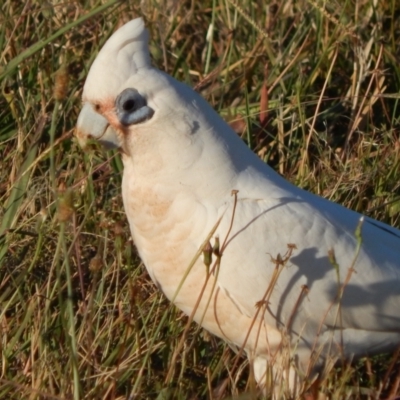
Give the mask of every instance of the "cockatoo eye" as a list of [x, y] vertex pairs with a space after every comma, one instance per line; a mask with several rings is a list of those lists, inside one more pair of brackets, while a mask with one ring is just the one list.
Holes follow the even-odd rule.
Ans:
[[135, 89], [131, 88], [127, 88], [119, 94], [115, 102], [116, 112], [118, 117], [121, 124], [127, 126], [134, 124], [143, 122], [149, 119], [153, 116], [154, 112], [151, 108], [147, 106], [146, 99]]
[[129, 112], [134, 111], [135, 106], [136, 104], [134, 100], [132, 99], [128, 99], [122, 106], [125, 111]]

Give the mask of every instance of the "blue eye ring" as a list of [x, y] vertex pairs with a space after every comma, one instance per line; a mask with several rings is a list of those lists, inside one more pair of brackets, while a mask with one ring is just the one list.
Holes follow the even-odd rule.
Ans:
[[131, 88], [127, 88], [120, 93], [116, 99], [115, 104], [116, 112], [118, 117], [121, 124], [127, 126], [143, 122], [149, 119], [153, 116], [154, 112], [151, 108], [147, 106], [146, 99], [135, 89]]

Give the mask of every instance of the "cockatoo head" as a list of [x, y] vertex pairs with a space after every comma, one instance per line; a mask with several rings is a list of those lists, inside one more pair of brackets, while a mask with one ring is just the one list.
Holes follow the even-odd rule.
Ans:
[[116, 31], [105, 44], [91, 66], [83, 91], [83, 107], [78, 119], [76, 135], [83, 148], [89, 139], [95, 139], [109, 148], [124, 148], [126, 139], [130, 127], [146, 124], [154, 116], [154, 109], [151, 105], [151, 96], [160, 80], [151, 79], [151, 71], [156, 72], [151, 65], [148, 47], [148, 32], [145, 28], [143, 20], [139, 18], [129, 22]]
[[[189, 87], [151, 65], [148, 47], [148, 34], [142, 19], [136, 19], [127, 23], [114, 33], [102, 48], [90, 69], [83, 91], [83, 105], [77, 124], [76, 135], [83, 148], [91, 138], [110, 148], [119, 148], [122, 152], [125, 168], [128, 164], [135, 169], [137, 175], [149, 174], [158, 171], [175, 177], [178, 182], [194, 186], [200, 190], [211, 182], [220, 189], [224, 181], [229, 183], [229, 177], [235, 169], [243, 169], [250, 158], [233, 155], [249, 151], [229, 126], [201, 96]], [[193, 176], [201, 177], [201, 182], [194, 183]], [[193, 168], [202, 173], [193, 172]], [[221, 173], [224, 168], [225, 176]]]

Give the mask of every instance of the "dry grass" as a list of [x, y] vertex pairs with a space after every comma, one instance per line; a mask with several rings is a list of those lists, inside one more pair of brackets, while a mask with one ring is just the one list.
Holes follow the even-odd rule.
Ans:
[[[155, 65], [199, 90], [262, 158], [295, 184], [395, 226], [400, 226], [399, 132], [400, 42], [400, 5], [397, 0], [320, 1], [316, 0], [254, 1], [213, 0], [208, 2], [161, 0], [118, 2], [89, 0], [64, 2], [4, 0], [0, 6], [1, 93], [0, 102], [0, 205], [0, 399], [116, 399], [129, 398], [187, 399], [222, 398], [239, 394], [241, 399], [254, 398], [254, 383], [243, 359], [238, 365], [234, 354], [225, 344], [193, 325], [173, 366], [172, 379], [166, 382], [175, 348], [179, 345], [188, 318], [166, 301], [149, 280], [131, 242], [120, 196], [121, 163], [118, 157], [100, 151], [83, 155], [72, 135], [80, 105], [80, 94], [87, 71], [98, 50], [118, 25], [142, 14], [151, 32], [151, 49]], [[321, 388], [333, 398], [374, 399], [378, 393], [399, 394], [399, 362], [397, 356], [378, 357], [333, 370]]]

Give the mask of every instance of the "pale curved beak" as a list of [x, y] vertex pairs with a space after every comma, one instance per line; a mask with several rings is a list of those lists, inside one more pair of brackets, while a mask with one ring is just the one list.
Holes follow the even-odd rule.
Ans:
[[117, 135], [114, 129], [109, 124], [106, 118], [105, 118], [95, 111], [90, 103], [85, 103], [83, 106], [78, 118], [75, 134], [81, 147], [86, 148], [91, 142], [95, 141], [100, 143], [108, 149], [114, 149], [120, 147], [120, 143]]

